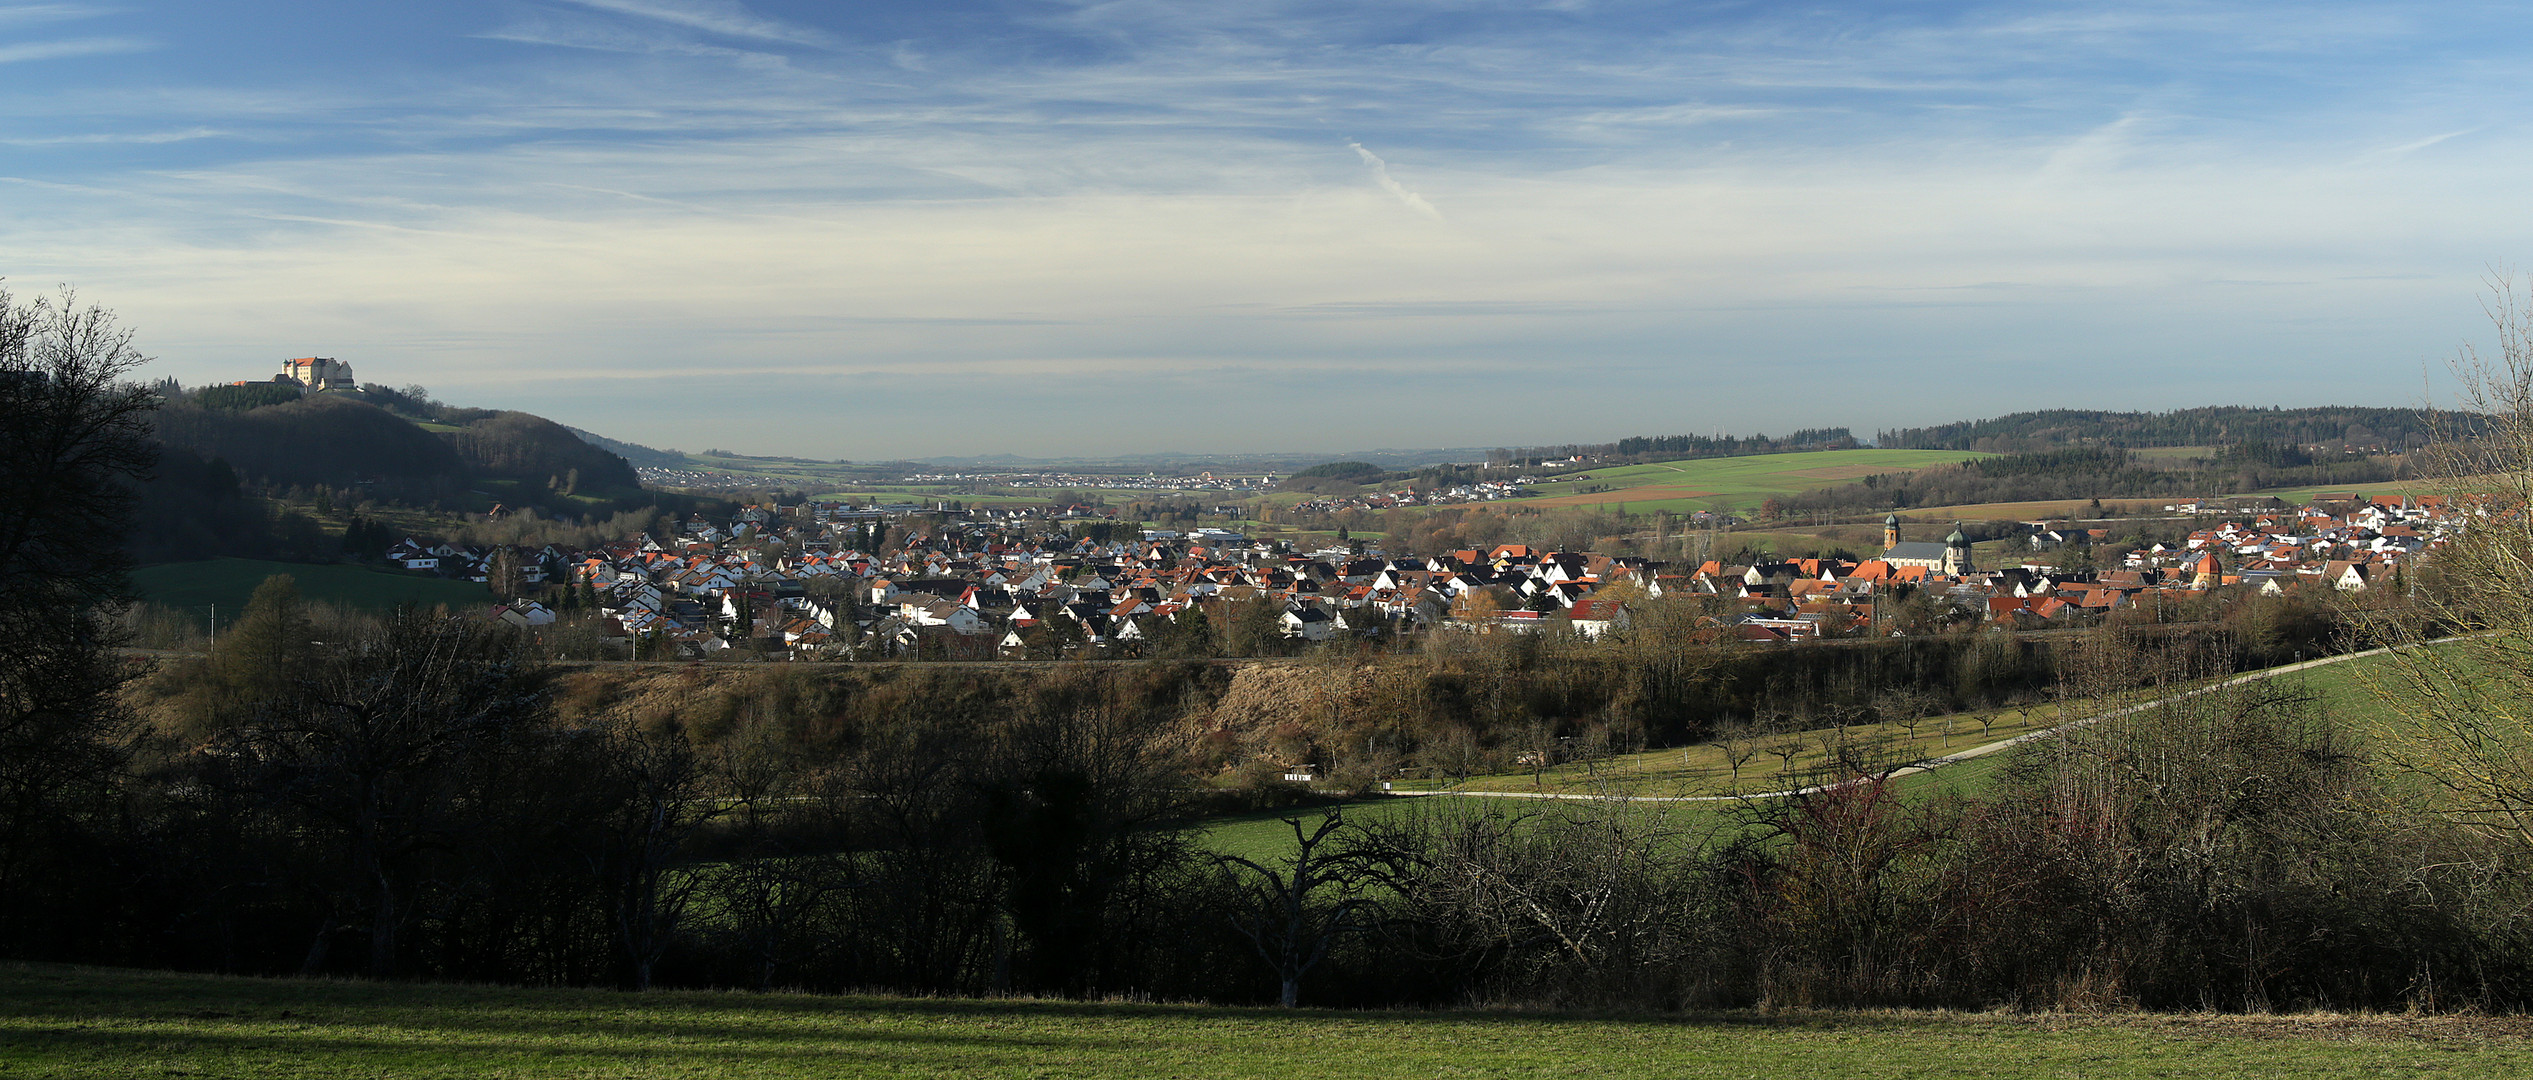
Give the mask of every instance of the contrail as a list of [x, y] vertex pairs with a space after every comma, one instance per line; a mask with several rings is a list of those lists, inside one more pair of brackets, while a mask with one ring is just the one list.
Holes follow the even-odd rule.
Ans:
[[1370, 168], [1378, 185], [1413, 210], [1439, 221], [1442, 217], [1438, 210], [1420, 195], [1408, 190], [1390, 175], [1384, 160], [1365, 148], [1358, 142], [1349, 142], [1349, 147], [1355, 151]]

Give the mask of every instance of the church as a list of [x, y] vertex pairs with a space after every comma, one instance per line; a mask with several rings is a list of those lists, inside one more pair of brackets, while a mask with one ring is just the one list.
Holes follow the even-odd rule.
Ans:
[[1895, 514], [1886, 516], [1884, 524], [1885, 551], [1879, 558], [1895, 567], [1923, 567], [1947, 576], [1960, 576], [1974, 571], [1969, 540], [1957, 527], [1940, 543], [1902, 541], [1899, 521]]

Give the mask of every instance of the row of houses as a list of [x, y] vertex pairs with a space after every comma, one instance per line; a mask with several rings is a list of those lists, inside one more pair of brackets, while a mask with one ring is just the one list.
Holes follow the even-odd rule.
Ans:
[[[978, 658], [1128, 648], [1155, 640], [1198, 612], [1225, 626], [1230, 605], [1263, 605], [1283, 635], [1312, 642], [1349, 634], [1567, 630], [1593, 638], [1630, 624], [1633, 604], [1672, 595], [1698, 599], [1697, 633], [1751, 642], [1930, 632], [1975, 625], [1996, 631], [2078, 626], [2129, 606], [2237, 586], [2262, 591], [2374, 588], [2461, 526], [2442, 503], [2385, 501], [2340, 516], [2312, 507], [2217, 525], [2131, 555], [2124, 567], [2100, 572], [2036, 566], [1975, 570], [1962, 553], [1938, 558], [1894, 540], [1882, 558], [1685, 566], [1588, 552], [1561, 552], [1509, 544], [1422, 556], [1290, 549], [1211, 530], [1092, 542], [1006, 518], [933, 513], [914, 523], [918, 539], [885, 554], [866, 550], [874, 507], [749, 507], [727, 521], [685, 520], [671, 536], [642, 536], [589, 549], [471, 549], [406, 542], [395, 551], [403, 564], [485, 581], [497, 566], [517, 566], [524, 580], [586, 589], [610, 635], [657, 655], [710, 656], [735, 648], [789, 658], [919, 654]], [[541, 625], [553, 612], [536, 604], [511, 604], [496, 614], [519, 625]]]

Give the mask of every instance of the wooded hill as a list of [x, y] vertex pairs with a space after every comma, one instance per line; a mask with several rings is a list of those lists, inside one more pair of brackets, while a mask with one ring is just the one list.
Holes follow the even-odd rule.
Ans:
[[1966, 420], [1926, 427], [1878, 431], [1875, 445], [1886, 448], [1964, 450], [2002, 453], [2074, 445], [2136, 448], [2264, 443], [2394, 454], [2424, 446], [2434, 437], [2439, 421], [2451, 426], [2471, 418], [2419, 409], [2336, 406], [2297, 408], [2212, 406], [2161, 412], [2124, 412], [2065, 409], [2020, 412], [1985, 420]]
[[1711, 435], [1630, 436], [1610, 443], [1592, 444], [1579, 443], [1490, 451], [1491, 464], [1535, 464], [1578, 455], [1603, 463], [1643, 463], [1660, 461], [1854, 448], [1859, 444], [1847, 427], [1801, 429], [1780, 438], [1760, 433], [1747, 436]]
[[259, 385], [167, 393], [150, 419], [159, 447], [157, 467], [142, 488], [133, 552], [147, 562], [225, 555], [296, 559], [325, 556], [322, 524], [275, 501], [312, 504], [319, 516], [367, 507], [400, 507], [437, 514], [481, 513], [499, 504], [514, 510], [536, 509], [549, 518], [587, 518], [655, 504], [659, 496], [643, 489], [633, 468], [622, 457], [583, 441], [561, 425], [528, 413], [448, 407], [411, 392], [377, 391], [300, 396]]
[[545, 504], [574, 494], [609, 499], [634, 494], [641, 485], [631, 466], [620, 457], [580, 440], [559, 424], [526, 413], [482, 411], [462, 424], [424, 423], [347, 395], [326, 394], [242, 409], [221, 408], [186, 399], [166, 401], [154, 416], [158, 438], [167, 449], [227, 463], [245, 483], [273, 486], [374, 488], [376, 495], [415, 500], [452, 500], [482, 486], [484, 480], [507, 481], [512, 503]]

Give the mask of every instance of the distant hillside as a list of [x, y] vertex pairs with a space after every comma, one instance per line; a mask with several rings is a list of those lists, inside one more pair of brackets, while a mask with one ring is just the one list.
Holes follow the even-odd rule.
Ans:
[[2288, 408], [2213, 406], [2161, 412], [2122, 412], [2064, 409], [2023, 412], [1984, 420], [1967, 420], [1928, 427], [1887, 430], [1877, 434], [1876, 445], [1886, 448], [1970, 450], [2002, 453], [2074, 445], [2096, 445], [2123, 448], [2233, 445], [2263, 443], [2395, 454], [2426, 445], [2436, 428], [2427, 411], [2418, 409], [2339, 406]]
[[646, 446], [613, 439], [576, 427], [565, 426], [565, 430], [592, 446], [612, 453], [637, 468], [685, 468], [690, 466], [691, 458], [682, 452], [656, 449]]
[[1799, 452], [1854, 449], [1859, 444], [1847, 427], [1800, 429], [1780, 438], [1761, 434], [1738, 436], [1728, 434], [1702, 435], [1631, 436], [1608, 443], [1580, 443], [1490, 450], [1486, 459], [1495, 464], [1520, 463], [1531, 464], [1578, 456], [1602, 463], [1637, 464], [1669, 460], [1684, 460]]
[[567, 495], [582, 493], [609, 496], [630, 493], [641, 486], [633, 467], [625, 458], [579, 439], [566, 427], [524, 412], [504, 412], [441, 434], [477, 474], [519, 481]]

